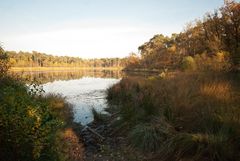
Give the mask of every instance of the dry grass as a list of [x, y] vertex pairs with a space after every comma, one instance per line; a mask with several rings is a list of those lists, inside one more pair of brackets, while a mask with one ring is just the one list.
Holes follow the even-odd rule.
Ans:
[[230, 99], [231, 101], [232, 95], [232, 91], [230, 83], [225, 81], [216, 81], [218, 82], [214, 81], [216, 82], [212, 82], [204, 84], [201, 86], [200, 87], [200, 93], [205, 96], [208, 97], [217, 99], [228, 102]]
[[[170, 160], [172, 161], [189, 160], [228, 161], [237, 161], [240, 156], [239, 146], [240, 124], [240, 90], [236, 85], [239, 80], [235, 75], [232, 80], [227, 74], [211, 73], [180, 73], [172, 77], [144, 79], [130, 78], [125, 79], [108, 90], [108, 99], [112, 102], [119, 104], [121, 115], [120, 122], [127, 124], [125, 129], [127, 134], [131, 136], [129, 142], [135, 147], [139, 147], [143, 150], [150, 149], [156, 151], [154, 159]], [[168, 125], [174, 129], [173, 132], [162, 135], [161, 131], [163, 126], [159, 126], [166, 121]], [[157, 118], [163, 122], [153, 122]], [[150, 146], [146, 140], [150, 141], [152, 146]]]
[[84, 159], [84, 147], [82, 143], [80, 142], [78, 137], [72, 128], [68, 128], [58, 132], [55, 143], [56, 149], [56, 153], [58, 153], [58, 156], [59, 160], [64, 161], [83, 161]]

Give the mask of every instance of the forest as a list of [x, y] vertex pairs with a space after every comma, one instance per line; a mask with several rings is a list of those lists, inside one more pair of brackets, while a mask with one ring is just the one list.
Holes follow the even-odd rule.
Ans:
[[7, 53], [9, 57], [9, 61], [12, 67], [101, 67], [103, 68], [114, 67], [116, 68], [123, 67], [125, 62], [125, 59], [117, 58], [110, 58], [90, 59], [84, 59], [76, 57], [62, 56], [54, 56], [41, 53], [35, 51], [29, 52], [25, 52], [19, 51], [21, 52], [10, 51], [5, 52]]
[[236, 2], [231, 2], [212, 13], [206, 13], [204, 17], [187, 24], [184, 30], [178, 34], [175, 33], [170, 36], [165, 36], [161, 34], [156, 35], [147, 42], [140, 46], [139, 47], [140, 55], [132, 53], [129, 57], [126, 69], [132, 69], [136, 68], [141, 69], [168, 69], [172, 70], [184, 68], [187, 64], [192, 65], [192, 68], [197, 68], [200, 70], [208, 70], [209, 68], [213, 68], [217, 69], [224, 68], [227, 70], [239, 70], [240, 62], [240, 5]]

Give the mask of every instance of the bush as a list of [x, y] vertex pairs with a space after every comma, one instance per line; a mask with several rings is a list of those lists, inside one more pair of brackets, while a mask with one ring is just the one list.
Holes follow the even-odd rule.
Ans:
[[207, 72], [215, 71], [222, 72], [229, 71], [231, 67], [230, 58], [229, 53], [227, 52], [219, 52], [212, 56], [211, 57], [204, 53], [199, 55], [195, 55], [194, 58], [195, 61], [197, 65], [197, 70], [200, 71], [209, 71]]
[[3, 77], [7, 72], [10, 66], [9, 65], [8, 61], [8, 57], [4, 51], [1, 47], [0, 45], [0, 77]]
[[42, 154], [42, 150], [50, 146], [53, 135], [55, 130], [61, 126], [60, 120], [52, 115], [49, 105], [45, 102], [41, 101], [29, 92], [26, 86], [18, 81], [11, 78], [5, 78], [0, 79], [0, 89], [1, 93], [0, 98], [0, 126], [1, 130], [0, 137], [1, 141], [0, 148], [1, 149], [0, 154], [1, 158], [6, 158], [9, 160], [34, 160], [40, 158]]
[[193, 71], [197, 69], [197, 66], [195, 61], [193, 57], [189, 56], [185, 56], [187, 57], [184, 57], [182, 61], [181, 68], [185, 71]]
[[[0, 158], [6, 161], [24, 161], [39, 160], [37, 161], [46, 160], [59, 160], [63, 161], [82, 160], [83, 154], [81, 144], [78, 144], [78, 138], [71, 129], [64, 129], [72, 124], [72, 110], [71, 105], [66, 102], [63, 97], [56, 95], [52, 95], [42, 96], [42, 90], [35, 83], [30, 87], [25, 85], [25, 82], [17, 78], [8, 75], [7, 71], [9, 66], [7, 56], [3, 55], [1, 50], [0, 61], [0, 68], [1, 72], [0, 79], [0, 143]], [[64, 148], [70, 149], [67, 152]]]

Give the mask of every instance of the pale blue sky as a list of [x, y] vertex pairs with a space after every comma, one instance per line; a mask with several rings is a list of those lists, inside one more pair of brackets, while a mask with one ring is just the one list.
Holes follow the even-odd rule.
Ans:
[[167, 35], [180, 32], [183, 28], [185, 24], [197, 18], [201, 18], [206, 12], [211, 11], [223, 5], [224, 0], [0, 0], [0, 17], [1, 21], [0, 30], [0, 42], [6, 50], [17, 50], [30, 51], [34, 50], [55, 55], [62, 55], [77, 56], [86, 58], [95, 57], [122, 57], [126, 56], [131, 52], [136, 52], [139, 45], [149, 40], [153, 35], [161, 33]]

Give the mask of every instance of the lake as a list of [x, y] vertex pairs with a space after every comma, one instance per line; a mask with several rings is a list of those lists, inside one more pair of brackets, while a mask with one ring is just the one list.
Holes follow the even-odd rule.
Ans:
[[92, 108], [96, 109], [96, 111], [105, 113], [104, 109], [107, 107], [106, 93], [106, 89], [119, 81], [122, 77], [122, 71], [114, 71], [106, 70], [102, 71], [92, 70], [77, 70], [75, 71], [59, 71], [27, 72], [17, 72], [16, 74], [21, 76], [29, 81], [35, 81], [39, 83], [42, 87], [46, 94], [52, 93], [55, 94], [59, 94], [65, 97], [67, 101], [73, 105], [74, 119], [75, 122], [79, 122], [84, 125], [85, 125], [93, 121]]

